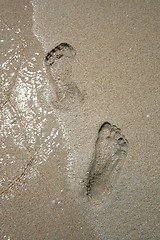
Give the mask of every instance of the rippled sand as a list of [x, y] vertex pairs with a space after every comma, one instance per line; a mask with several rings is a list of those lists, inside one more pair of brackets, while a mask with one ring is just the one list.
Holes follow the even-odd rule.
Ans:
[[[159, 229], [160, 224], [158, 210], [160, 204], [159, 197], [159, 171], [160, 151], [159, 146], [160, 134], [159, 125], [160, 113], [159, 108], [160, 74], [159, 47], [160, 29], [159, 16], [160, 6], [159, 1], [62, 1], [41, 0], [8, 1], [1, 0], [0, 4], [1, 14], [1, 34], [0, 38], [1, 50], [0, 68], [1, 80], [0, 104], [1, 110], [1, 146], [0, 169], [0, 238], [9, 240], [20, 239], [48, 239], [52, 240], [93, 239], [113, 240], [126, 239], [137, 240], [148, 239], [159, 240]], [[112, 192], [99, 201], [94, 201], [86, 197], [83, 191], [82, 182], [85, 177], [93, 157], [99, 128], [106, 121], [119, 127], [130, 144], [121, 174], [113, 188]], [[54, 104], [56, 96], [55, 87], [47, 71], [45, 61], [46, 55], [61, 43], [68, 43], [75, 49], [76, 54], [71, 62], [64, 63], [59, 61], [53, 70], [53, 80], [68, 76], [67, 84], [73, 83], [85, 99], [74, 105], [70, 100], [66, 102], [67, 107]]]

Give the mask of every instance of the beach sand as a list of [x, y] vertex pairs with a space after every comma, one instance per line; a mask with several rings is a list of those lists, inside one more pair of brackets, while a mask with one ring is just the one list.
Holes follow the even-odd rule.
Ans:
[[[17, 240], [21, 239], [28, 240], [40, 239], [49, 240], [95, 239], [108, 240], [156, 240], [160, 239], [160, 216], [159, 212], [160, 200], [159, 176], [160, 150], [159, 144], [160, 138], [160, 113], [159, 109], [160, 103], [160, 25], [159, 20], [160, 2], [147, 0], [119, 1], [79, 1], [23, 0], [0, 0], [1, 16], [1, 62], [1, 153], [0, 164], [0, 239]], [[86, 176], [90, 165], [94, 157], [98, 132], [104, 122], [108, 122], [120, 128], [128, 143], [127, 155], [120, 173], [109, 192], [95, 199], [89, 198], [85, 195], [82, 183]], [[61, 43], [66, 43], [73, 47], [75, 54], [71, 57], [62, 58], [58, 53], [54, 64], [46, 66], [45, 59], [48, 53]], [[71, 95], [67, 95], [57, 104], [56, 95], [60, 98], [63, 91], [56, 92], [56, 88], [61, 80], [65, 79]]]

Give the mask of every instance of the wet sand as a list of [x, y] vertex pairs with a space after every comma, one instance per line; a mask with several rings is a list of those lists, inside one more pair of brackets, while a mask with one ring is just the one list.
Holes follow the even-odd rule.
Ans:
[[[160, 239], [159, 230], [160, 220], [159, 213], [159, 169], [160, 153], [159, 142], [160, 138], [159, 121], [160, 117], [159, 106], [160, 74], [159, 47], [160, 29], [159, 19], [160, 1], [50, 1], [19, 1], [0, 1], [1, 15], [1, 63], [1, 137], [0, 184], [1, 197], [0, 202], [0, 239], [48, 239], [52, 240], [67, 239], [92, 239], [115, 240], [121, 239], [142, 240], [151, 239], [156, 240]], [[119, 127], [129, 143], [127, 154], [121, 173], [111, 193], [104, 196], [99, 202], [90, 200], [83, 194], [81, 183], [85, 176], [93, 157], [99, 128], [106, 121]], [[66, 70], [67, 64], [59, 61], [53, 70], [53, 79], [68, 76], [69, 80], [76, 85], [84, 97], [84, 101], [75, 105], [69, 102], [69, 109], [56, 107], [52, 102], [51, 92], [55, 98], [55, 88], [51, 85], [52, 80], [46, 70], [45, 59], [46, 55], [59, 44], [64, 42], [70, 44], [77, 51], [71, 63], [72, 69]]]

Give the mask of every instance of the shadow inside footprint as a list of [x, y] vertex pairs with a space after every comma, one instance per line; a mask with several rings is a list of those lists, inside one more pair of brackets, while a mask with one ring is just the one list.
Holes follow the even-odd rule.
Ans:
[[105, 122], [100, 128], [98, 132], [98, 137], [95, 146], [95, 150], [92, 162], [91, 161], [90, 167], [88, 173], [87, 180], [83, 182], [85, 182], [86, 194], [90, 197], [96, 200], [101, 199], [102, 195], [109, 195], [112, 191], [117, 181], [125, 160], [127, 153], [128, 146], [128, 142], [122, 134], [120, 129], [113, 125], [107, 122]]
[[[83, 100], [83, 97], [80, 91], [75, 83], [71, 81], [72, 63], [72, 61], [77, 52], [75, 50], [70, 44], [66, 43], [61, 43], [53, 49], [46, 55], [45, 62], [46, 67], [50, 80], [51, 91], [50, 98], [53, 105], [59, 109], [70, 109]], [[55, 100], [52, 96], [52, 93], [55, 90], [56, 95]]]

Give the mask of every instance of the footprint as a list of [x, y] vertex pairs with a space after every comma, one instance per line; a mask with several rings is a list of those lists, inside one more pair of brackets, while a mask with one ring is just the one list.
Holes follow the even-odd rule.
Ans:
[[[71, 81], [72, 63], [73, 58], [76, 54], [76, 52], [72, 46], [67, 43], [61, 43], [48, 53], [45, 59], [45, 63], [48, 75], [49, 75], [50, 81], [50, 99], [53, 105], [59, 109], [69, 109], [73, 108], [76, 104], [78, 104], [83, 100], [83, 96], [82, 94], [75, 83]], [[54, 94], [54, 88], [55, 90], [55, 97]]]
[[105, 122], [100, 128], [98, 134], [98, 138], [96, 142], [94, 155], [88, 173], [87, 180], [83, 182], [85, 182], [86, 194], [90, 197], [96, 200], [101, 199], [105, 195], [109, 195], [112, 191], [117, 181], [125, 160], [127, 153], [128, 146], [128, 142], [122, 134], [120, 129], [113, 125], [107, 122]]

